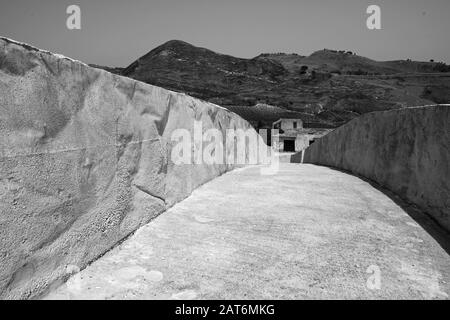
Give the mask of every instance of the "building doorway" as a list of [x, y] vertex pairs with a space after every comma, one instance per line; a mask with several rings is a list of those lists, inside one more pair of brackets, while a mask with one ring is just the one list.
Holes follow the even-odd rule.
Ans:
[[286, 152], [295, 152], [295, 140], [284, 140], [284, 146], [283, 151]]

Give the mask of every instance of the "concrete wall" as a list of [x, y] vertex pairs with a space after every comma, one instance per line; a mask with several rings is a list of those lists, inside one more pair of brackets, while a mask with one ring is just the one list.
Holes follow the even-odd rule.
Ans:
[[391, 190], [404, 199], [417, 205], [436, 220], [445, 228], [450, 231], [450, 106], [440, 105], [370, 113], [355, 119], [318, 140], [305, 151], [304, 162], [341, 168], [370, 179]]
[[296, 152], [299, 152], [304, 150], [308, 147], [310, 143], [310, 139], [308, 135], [297, 135], [295, 143], [295, 148]]
[[203, 121], [203, 129], [218, 128], [225, 134], [227, 128], [252, 129], [245, 120], [223, 108], [183, 95], [91, 68], [81, 63], [5, 39], [0, 39], [0, 298], [33, 298], [59, 284], [73, 272], [84, 267], [141, 226], [187, 196], [201, 184], [234, 168], [234, 165], [187, 165], [175, 166], [169, 159], [172, 144], [171, 133], [178, 128], [185, 128], [192, 133], [194, 120]]

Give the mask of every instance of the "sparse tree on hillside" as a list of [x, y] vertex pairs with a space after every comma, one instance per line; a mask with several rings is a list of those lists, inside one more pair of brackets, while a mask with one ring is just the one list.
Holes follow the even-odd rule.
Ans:
[[302, 66], [300, 70], [300, 74], [305, 74], [308, 69], [308, 66]]

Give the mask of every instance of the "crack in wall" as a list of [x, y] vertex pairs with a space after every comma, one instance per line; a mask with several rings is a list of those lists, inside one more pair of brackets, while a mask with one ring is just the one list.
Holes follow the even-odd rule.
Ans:
[[161, 201], [166, 205], [166, 200], [162, 197], [154, 194], [142, 186], [135, 184], [133, 184], [134, 187], [140, 191], [152, 197]]

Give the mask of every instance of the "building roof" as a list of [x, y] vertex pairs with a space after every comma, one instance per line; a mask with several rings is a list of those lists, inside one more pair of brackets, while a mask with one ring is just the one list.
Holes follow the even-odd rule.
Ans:
[[283, 121], [287, 120], [285, 121], [302, 121], [302, 122], [304, 121], [300, 118], [281, 118], [276, 121], [275, 122]]

